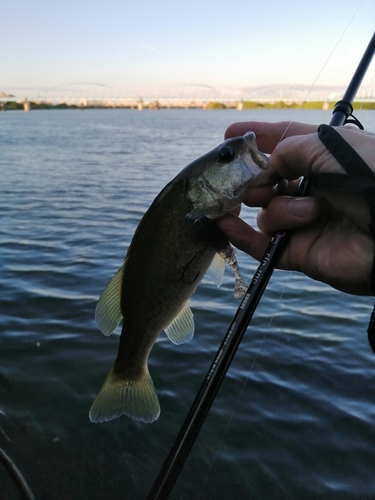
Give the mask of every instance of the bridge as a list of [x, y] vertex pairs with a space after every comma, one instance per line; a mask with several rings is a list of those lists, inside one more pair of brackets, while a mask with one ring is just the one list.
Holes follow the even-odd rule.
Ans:
[[[51, 105], [63, 104], [81, 106], [127, 107], [136, 108], [157, 106], [164, 107], [205, 107], [208, 102], [219, 102], [230, 107], [234, 107], [243, 101], [254, 101], [262, 103], [281, 101], [288, 103], [294, 102], [299, 103], [309, 101], [335, 102], [341, 99], [346, 87], [317, 85], [310, 87], [303, 85], [271, 85], [236, 88], [217, 88], [212, 86], [190, 83], [192, 84], [176, 85], [149, 92], [130, 93], [130, 95], [115, 87], [99, 83], [81, 82], [61, 85], [47, 88], [39, 87], [16, 87], [4, 89], [0, 89], [0, 105], [11, 101], [21, 103], [26, 102], [45, 103]], [[364, 102], [375, 102], [375, 88], [363, 86], [357, 94], [356, 100]]]

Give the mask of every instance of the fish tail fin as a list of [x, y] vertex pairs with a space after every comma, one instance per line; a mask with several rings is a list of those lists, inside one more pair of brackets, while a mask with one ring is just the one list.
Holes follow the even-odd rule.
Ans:
[[114, 369], [112, 368], [105, 380], [103, 385], [92, 405], [89, 414], [90, 422], [102, 422], [109, 421], [122, 415], [126, 415], [136, 420], [147, 422], [152, 422], [158, 418], [160, 414], [160, 407], [157, 395], [150, 375], [146, 366], [144, 374], [139, 380], [126, 380], [114, 373]]

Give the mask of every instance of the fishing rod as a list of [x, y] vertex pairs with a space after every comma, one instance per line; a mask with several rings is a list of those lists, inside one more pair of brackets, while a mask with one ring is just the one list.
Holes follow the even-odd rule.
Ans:
[[[164, 500], [168, 498], [182, 468], [208, 413], [245, 332], [288, 240], [288, 232], [282, 231], [274, 235], [253, 277], [247, 292], [243, 298], [202, 384], [185, 420], [155, 481], [146, 500]], [[375, 53], [375, 32], [348, 86], [342, 100], [336, 103], [330, 123], [331, 126], [339, 126], [348, 123], [359, 123], [352, 115], [353, 110], [352, 103]], [[305, 178], [300, 184], [297, 192], [298, 196], [306, 195], [309, 190], [309, 182]]]

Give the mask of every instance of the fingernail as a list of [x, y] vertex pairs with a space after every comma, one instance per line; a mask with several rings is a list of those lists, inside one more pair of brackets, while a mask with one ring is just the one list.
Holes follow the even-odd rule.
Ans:
[[288, 212], [292, 215], [296, 217], [305, 217], [311, 214], [311, 213], [314, 208], [314, 200], [311, 198], [292, 198], [288, 204]]

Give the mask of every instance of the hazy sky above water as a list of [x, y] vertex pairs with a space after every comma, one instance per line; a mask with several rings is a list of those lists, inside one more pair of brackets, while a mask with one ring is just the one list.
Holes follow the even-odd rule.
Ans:
[[[375, 0], [317, 0], [304, 2], [267, 0], [226, 1], [220, 0], [118, 0], [1, 0], [2, 27], [0, 32], [1, 56], [0, 91], [10, 92], [16, 88], [30, 88], [43, 89], [84, 82], [106, 85], [127, 96], [149, 94], [156, 90], [166, 94], [171, 87], [194, 84], [211, 86], [217, 88], [237, 88], [275, 84], [295, 84], [312, 85], [326, 63], [316, 83], [320, 85], [347, 85], [374, 31], [375, 23]], [[364, 82], [369, 86], [375, 75], [375, 63], [373, 63]], [[338, 44], [331, 58], [327, 61], [336, 44]]]

